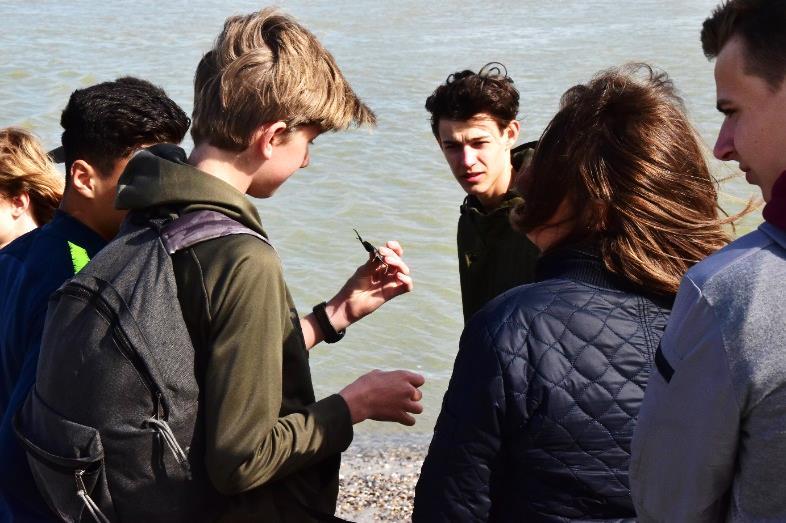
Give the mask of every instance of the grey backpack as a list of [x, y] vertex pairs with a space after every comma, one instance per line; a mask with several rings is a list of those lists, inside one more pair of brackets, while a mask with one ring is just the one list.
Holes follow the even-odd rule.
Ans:
[[207, 480], [200, 448], [203, 436], [198, 417], [198, 382], [194, 349], [180, 309], [171, 254], [203, 241], [232, 234], [251, 234], [267, 242], [264, 237], [216, 211], [197, 211], [171, 221], [130, 215], [118, 236], [77, 275], [62, 286], [50, 299], [37, 371], [36, 384], [14, 421], [16, 432], [26, 452], [36, 484], [52, 511], [65, 521], [197, 521], [207, 519], [212, 503], [220, 498]]

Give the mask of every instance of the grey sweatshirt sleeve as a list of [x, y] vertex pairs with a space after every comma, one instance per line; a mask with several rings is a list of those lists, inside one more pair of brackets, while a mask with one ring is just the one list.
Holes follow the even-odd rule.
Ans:
[[630, 476], [632, 496], [640, 521], [684, 522], [723, 521], [728, 509], [728, 496], [735, 467], [740, 419], [740, 410], [734, 390], [722, 334], [714, 311], [693, 281], [686, 276], [683, 281], [647, 387], [632, 445]]

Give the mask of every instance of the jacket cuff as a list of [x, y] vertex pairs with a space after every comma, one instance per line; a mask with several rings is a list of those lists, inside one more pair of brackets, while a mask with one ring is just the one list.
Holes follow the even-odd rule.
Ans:
[[338, 394], [334, 394], [315, 403], [309, 407], [313, 415], [318, 426], [323, 427], [325, 436], [326, 444], [323, 448], [328, 453], [339, 453], [344, 451], [348, 448], [352, 441], [354, 433], [349, 407], [343, 397]]

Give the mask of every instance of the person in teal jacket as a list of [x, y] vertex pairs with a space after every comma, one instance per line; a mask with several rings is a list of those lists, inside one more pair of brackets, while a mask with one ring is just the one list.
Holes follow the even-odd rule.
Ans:
[[51, 222], [18, 238], [0, 250], [0, 418], [0, 462], [4, 465], [0, 478], [0, 521], [52, 521], [56, 518], [49, 512], [34, 483], [25, 456], [14, 435], [12, 418], [33, 386], [49, 296], [65, 281], [81, 270], [116, 233], [125, 214], [113, 208], [118, 180], [132, 153], [142, 146], [162, 142], [180, 142], [188, 129], [190, 122], [186, 114], [159, 88], [143, 80], [127, 77], [75, 91], [61, 115], [62, 147], [51, 153], [66, 163], [66, 186], [62, 201]]
[[513, 149], [521, 128], [517, 119], [519, 94], [501, 64], [489, 63], [477, 73], [467, 70], [454, 73], [428, 97], [425, 107], [431, 115], [432, 130], [454, 176], [467, 195], [460, 209], [457, 238], [462, 303], [465, 322], [490, 300], [508, 289], [533, 281], [538, 250], [526, 237], [513, 231], [508, 220], [510, 210], [523, 200], [515, 188], [519, 172], [526, 167], [537, 143], [529, 142]]

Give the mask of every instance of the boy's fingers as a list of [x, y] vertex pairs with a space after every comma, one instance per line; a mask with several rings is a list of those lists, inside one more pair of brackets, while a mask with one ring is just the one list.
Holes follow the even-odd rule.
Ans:
[[398, 256], [402, 256], [404, 251], [402, 246], [400, 245], [398, 241], [395, 240], [391, 240], [386, 243], [386, 247], [394, 251]]
[[412, 385], [416, 388], [422, 386], [425, 382], [425, 378], [421, 375], [417, 373], [411, 371], [405, 370], [400, 370], [396, 372], [401, 373], [402, 377]]
[[422, 391], [418, 388], [413, 387], [411, 396], [411, 400], [415, 402], [418, 402], [422, 400], [423, 395]]
[[414, 285], [414, 283], [413, 279], [409, 276], [405, 275], [401, 273], [397, 273], [397, 277], [400, 282], [406, 287], [408, 291], [411, 291]]
[[402, 413], [402, 414], [397, 421], [401, 424], [407, 426], [411, 426], [415, 425], [416, 421], [414, 417], [411, 415], [406, 413]]
[[421, 403], [412, 401], [407, 404], [405, 410], [410, 413], [417, 414], [421, 414], [423, 411], [423, 407]]
[[401, 272], [405, 274], [409, 274], [410, 270], [406, 263], [400, 258], [396, 256], [386, 256], [384, 259], [385, 263], [387, 263], [390, 268], [394, 268]]

